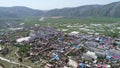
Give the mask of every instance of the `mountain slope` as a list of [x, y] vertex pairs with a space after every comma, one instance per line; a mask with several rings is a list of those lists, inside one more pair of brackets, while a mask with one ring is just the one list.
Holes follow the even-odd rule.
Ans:
[[102, 6], [100, 5], [89, 5], [85, 6], [82, 6], [74, 8], [70, 8], [58, 9], [51, 10], [46, 13], [46, 16], [58, 16], [71, 17], [86, 17], [87, 16], [88, 17], [93, 16], [97, 16], [98, 12]]
[[10, 18], [15, 18], [28, 17], [41, 16], [43, 13], [43, 11], [31, 9], [32, 8], [23, 7], [18, 6], [14, 7], [0, 7], [0, 18], [7, 18], [5, 17]]
[[60, 16], [64, 17], [77, 18], [82, 18], [97, 17], [120, 17], [120, 2], [115, 2], [110, 4], [104, 5], [90, 5], [75, 7], [71, 8], [55, 9], [47, 11], [45, 11], [37, 10], [25, 7], [15, 6], [17, 7], [0, 7], [0, 18], [16, 18], [31, 17], [39, 17], [43, 16], [47, 17]]
[[120, 12], [119, 14], [120, 10], [120, 2], [115, 2], [110, 4], [104, 5], [89, 5], [72, 8], [68, 8], [58, 9], [51, 10], [47, 12], [46, 12], [45, 16], [59, 16], [68, 17], [72, 17], [76, 18], [77, 16], [77, 18], [86, 17], [84, 18], [89, 17], [99, 17], [103, 16], [110, 17], [120, 17]]
[[101, 9], [101, 16], [103, 13], [103, 16], [114, 17], [120, 17], [120, 2], [115, 2], [107, 5], [103, 5], [105, 6]]

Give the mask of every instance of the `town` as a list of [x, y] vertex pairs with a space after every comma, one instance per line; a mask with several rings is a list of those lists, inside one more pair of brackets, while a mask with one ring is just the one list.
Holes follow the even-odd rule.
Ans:
[[120, 68], [120, 1], [118, 0], [104, 0], [106, 1], [98, 0], [1, 0], [0, 3], [0, 68]]
[[[1, 35], [0, 38], [0, 55], [6, 58], [11, 59], [11, 61], [15, 61], [21, 64], [16, 64], [19, 66], [17, 67], [28, 67], [22, 64], [25, 64], [32, 67], [36, 66], [35, 68], [39, 67], [48, 68], [109, 68], [120, 67], [120, 38], [114, 38], [107, 36], [103, 35], [99, 35], [87, 34], [82, 35], [77, 32], [73, 31], [73, 32], [67, 34], [62, 31], [59, 31], [51, 27], [45, 27], [35, 26], [37, 27], [26, 28], [15, 30], [9, 31], [11, 32], [6, 32], [6, 33]], [[14, 46], [16, 48], [14, 52], [13, 48]], [[26, 64], [28, 63], [31, 64], [31, 65]], [[11, 53], [14, 53], [12, 56]], [[12, 46], [12, 50], [11, 48]], [[15, 57], [12, 57], [13, 56]]]

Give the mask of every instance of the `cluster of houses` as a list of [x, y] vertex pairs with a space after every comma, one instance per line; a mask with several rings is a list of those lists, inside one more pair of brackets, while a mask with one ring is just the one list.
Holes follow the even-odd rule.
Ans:
[[[26, 59], [30, 60], [35, 64], [37, 65], [38, 64], [44, 63], [45, 68], [105, 68], [120, 67], [120, 38], [112, 38], [107, 36], [101, 35], [91, 35], [87, 34], [85, 35], [81, 35], [76, 32], [72, 32], [71, 34], [66, 34], [60, 31], [58, 31], [52, 28], [48, 27], [37, 27], [35, 28], [31, 29], [29, 35], [25, 37], [21, 37], [17, 38], [16, 39], [14, 43], [15, 44], [19, 46], [29, 46], [30, 48], [26, 51], [23, 53], [19, 52], [19, 56], [23, 57], [22, 58], [22, 59]], [[2, 39], [1, 40], [2, 42]]]

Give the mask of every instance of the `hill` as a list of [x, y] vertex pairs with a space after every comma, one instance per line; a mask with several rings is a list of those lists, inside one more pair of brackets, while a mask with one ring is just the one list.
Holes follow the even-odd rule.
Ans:
[[120, 17], [120, 12], [119, 14], [120, 10], [120, 2], [113, 2], [115, 3], [111, 3], [106, 5], [88, 5], [76, 7], [70, 8], [56, 9], [45, 11], [32, 9], [30, 8], [18, 6], [12, 7], [0, 7], [0, 18], [16, 18], [31, 17], [42, 17], [40, 16], [49, 17], [55, 17], [57, 16], [71, 18], [83, 18], [98, 17]]
[[0, 18], [17, 18], [28, 17], [32, 17], [41, 16], [43, 13], [43, 11], [33, 9], [25, 7], [17, 6], [13, 7], [0, 7]]
[[46, 12], [45, 16], [60, 16], [67, 17], [78, 18], [82, 18], [97, 17], [120, 17], [120, 12], [119, 14], [120, 10], [120, 2], [115, 2], [110, 4], [104, 5], [89, 5], [77, 7], [71, 8], [56, 9], [51, 10], [47, 12]]

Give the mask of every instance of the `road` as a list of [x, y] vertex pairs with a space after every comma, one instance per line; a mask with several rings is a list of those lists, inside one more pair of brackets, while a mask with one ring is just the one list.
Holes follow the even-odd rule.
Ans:
[[2, 60], [13, 64], [20, 65], [24, 66], [28, 68], [32, 68], [33, 67], [22, 64], [15, 62], [5, 58], [1, 57], [0, 58]]
[[19, 48], [17, 48], [17, 51], [16, 49], [15, 53], [18, 58], [20, 58], [20, 57], [17, 52], [19, 51]]

